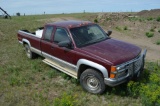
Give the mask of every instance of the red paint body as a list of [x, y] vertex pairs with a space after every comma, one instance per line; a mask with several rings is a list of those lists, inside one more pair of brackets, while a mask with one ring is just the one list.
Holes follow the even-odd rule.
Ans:
[[[55, 43], [54, 43], [52, 38], [52, 40], [51, 42], [46, 42], [48, 41], [43, 40], [43, 35], [41, 39], [40, 39], [36, 37], [27, 35], [27, 34], [18, 33], [18, 40], [21, 41], [23, 40], [21, 39], [26, 39], [30, 42], [31, 46], [46, 53], [75, 65], [76, 65], [78, 60], [81, 59], [86, 59], [94, 62], [106, 67], [106, 69], [110, 71], [111, 66], [113, 66], [118, 65], [133, 59], [139, 55], [141, 51], [142, 50], [138, 47], [134, 45], [121, 41], [120, 41], [113, 39], [107, 39], [101, 42], [96, 43], [91, 45], [79, 48], [77, 47], [76, 46], [71, 34], [70, 29], [75, 27], [89, 25], [95, 24], [87, 21], [86, 21], [68, 21], [64, 22], [59, 22], [46, 24], [46, 26], [52, 26], [56, 29], [58, 27], [65, 28], [69, 35], [72, 41], [74, 47], [73, 49], [63, 48], [65, 47], [60, 47]], [[54, 39], [54, 35], [55, 31], [54, 29], [52, 36]], [[45, 32], [45, 27], [44, 30]]]

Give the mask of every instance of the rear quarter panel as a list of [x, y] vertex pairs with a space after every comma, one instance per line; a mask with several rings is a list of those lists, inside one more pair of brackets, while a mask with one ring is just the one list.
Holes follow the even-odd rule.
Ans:
[[[19, 42], [20, 41], [24, 43], [28, 43], [23, 40], [28, 40], [30, 42], [30, 46], [39, 50], [41, 49], [40, 45], [40, 41], [41, 39], [30, 35], [26, 33], [23, 33], [19, 31], [17, 35], [18, 37]], [[24, 41], [25, 42], [23, 42], [23, 41]]]

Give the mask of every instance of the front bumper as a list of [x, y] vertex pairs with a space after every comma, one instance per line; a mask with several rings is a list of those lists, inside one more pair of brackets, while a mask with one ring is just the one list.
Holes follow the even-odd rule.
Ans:
[[[141, 55], [134, 59], [119, 66], [120, 67], [124, 67], [124, 69], [122, 70], [117, 71], [116, 75], [117, 75], [117, 77], [115, 78], [104, 78], [104, 81], [106, 85], [111, 86], [115, 86], [128, 81], [134, 77], [132, 76], [136, 76], [139, 75], [140, 71], [143, 69], [144, 65], [144, 61], [146, 54], [147, 50], [145, 49], [141, 54]], [[123, 74], [121, 75], [120, 74], [121, 73], [123, 72]], [[120, 75], [119, 77], [118, 75]]]

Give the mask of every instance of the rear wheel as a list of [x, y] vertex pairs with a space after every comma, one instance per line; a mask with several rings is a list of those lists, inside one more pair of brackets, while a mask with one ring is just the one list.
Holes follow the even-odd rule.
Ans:
[[102, 74], [93, 69], [87, 69], [81, 74], [80, 79], [80, 83], [84, 90], [85, 90], [91, 93], [96, 94], [100, 94], [104, 93], [104, 92], [106, 88], [106, 86], [104, 82], [104, 78], [103, 78]]
[[27, 45], [29, 44], [25, 44], [24, 48], [25, 46], [25, 51], [28, 58], [32, 59], [36, 58], [36, 54], [32, 52], [29, 46]]

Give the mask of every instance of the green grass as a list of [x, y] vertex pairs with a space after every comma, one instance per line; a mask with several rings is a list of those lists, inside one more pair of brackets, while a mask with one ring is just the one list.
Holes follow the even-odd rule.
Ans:
[[[137, 86], [135, 82], [132, 86], [128, 86], [127, 84], [123, 84], [119, 86], [113, 88], [111, 87], [107, 87], [106, 93], [102, 95], [95, 95], [85, 92], [81, 87], [79, 83], [76, 79], [70, 77], [47, 65], [42, 62], [42, 58], [40, 57], [36, 59], [32, 60], [28, 59], [21, 44], [18, 44], [16, 32], [20, 29], [27, 29], [33, 31], [38, 27], [42, 26], [47, 22], [38, 20], [48, 20], [54, 18], [73, 17], [79, 19], [88, 20], [90, 16], [94, 15], [96, 14], [86, 13], [84, 14], [68, 14], [46, 15], [28, 16], [12, 17], [12, 20], [6, 19], [0, 19], [0, 79], [1, 77], [0, 84], [0, 105], [3, 106], [9, 105], [16, 106], [34, 106], [32, 105], [41, 106], [47, 106], [54, 105], [58, 104], [64, 106], [70, 105], [79, 106], [94, 106], [98, 105], [105, 106], [118, 106], [116, 105], [127, 106], [129, 105], [134, 106], [138, 106], [144, 104], [143, 98], [148, 98], [147, 100], [152, 102], [157, 103], [156, 99], [150, 99], [150, 97], [154, 97], [154, 95], [150, 95], [142, 96], [148, 92], [143, 92], [139, 94], [133, 89]], [[152, 76], [155, 78], [149, 77], [151, 76], [147, 74], [143, 74], [146, 75], [141, 79], [140, 85], [146, 84], [150, 87], [150, 83], [158, 83], [156, 81], [152, 82], [152, 79], [157, 78], [157, 76]], [[160, 75], [159, 71], [159, 67], [153, 65], [150, 63], [146, 65], [147, 70], [143, 71], [146, 73], [148, 72], [151, 73], [157, 73], [157, 75]], [[150, 90], [153, 91], [157, 89], [153, 88]], [[134, 90], [134, 95], [131, 91]], [[156, 98], [158, 97], [155, 95]]]
[[143, 22], [147, 20], [148, 21], [150, 21], [146, 18], [142, 17], [129, 17], [128, 20], [132, 22], [139, 21], [139, 22]]

